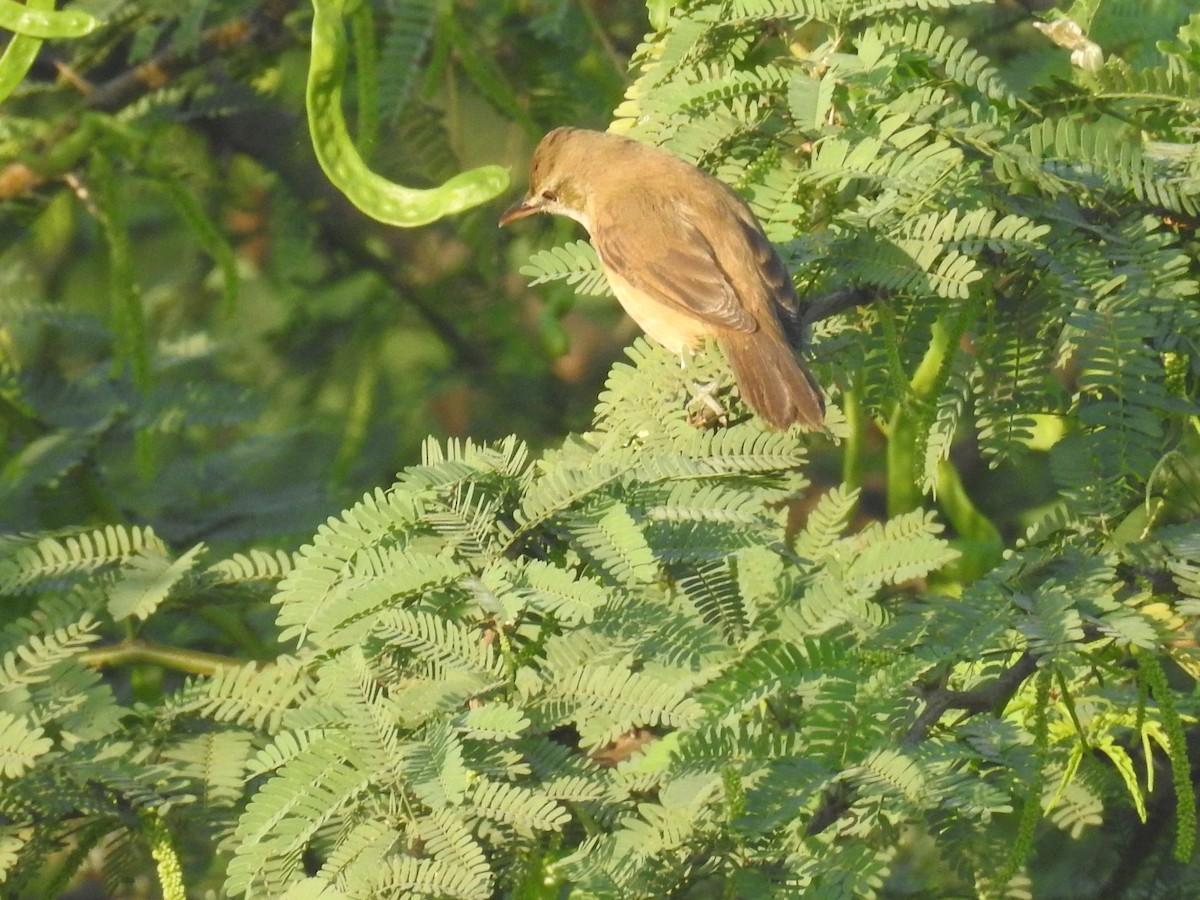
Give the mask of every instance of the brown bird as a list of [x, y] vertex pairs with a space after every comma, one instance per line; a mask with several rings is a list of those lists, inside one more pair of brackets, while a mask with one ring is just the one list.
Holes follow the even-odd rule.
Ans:
[[797, 361], [792, 350], [802, 342], [799, 304], [788, 272], [745, 202], [726, 184], [664, 150], [615, 134], [565, 127], [546, 134], [533, 154], [528, 194], [501, 217], [501, 226], [538, 212], [566, 215], [587, 229], [609, 284], [627, 313], [652, 338], [680, 355], [713, 336], [731, 365], [743, 398], [771, 427], [782, 430], [795, 423], [809, 429], [823, 428], [823, 397], [814, 379]]

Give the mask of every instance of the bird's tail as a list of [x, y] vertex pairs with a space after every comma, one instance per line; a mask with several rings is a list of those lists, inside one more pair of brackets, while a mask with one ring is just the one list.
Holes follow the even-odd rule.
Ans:
[[824, 403], [820, 389], [814, 378], [795, 358], [791, 349], [781, 337], [759, 330], [754, 332], [726, 332], [720, 336], [719, 343], [732, 368], [743, 399], [773, 428], [784, 431], [794, 423], [810, 431], [823, 429]]

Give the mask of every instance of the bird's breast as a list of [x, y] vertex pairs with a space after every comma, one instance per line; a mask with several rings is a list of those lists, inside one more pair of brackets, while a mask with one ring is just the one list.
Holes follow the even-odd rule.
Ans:
[[631, 283], [609, 267], [604, 266], [605, 274], [614, 294], [625, 311], [648, 336], [676, 354], [682, 354], [685, 349], [699, 346], [706, 337], [715, 334], [712, 325], [693, 314], [684, 311], [655, 295]]

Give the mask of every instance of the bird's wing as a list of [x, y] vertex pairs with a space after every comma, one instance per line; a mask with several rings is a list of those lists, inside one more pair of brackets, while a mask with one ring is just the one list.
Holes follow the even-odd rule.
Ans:
[[[712, 246], [687, 209], [675, 209], [668, 215], [645, 215], [636, 205], [593, 223], [591, 238], [603, 263], [623, 279], [668, 306], [719, 327], [740, 331], [755, 331], [758, 325], [737, 292], [729, 274], [718, 261]], [[632, 217], [640, 220], [644, 227], [637, 229], [622, 227]], [[649, 234], [645, 226], [652, 222], [670, 225]]]
[[748, 254], [753, 266], [752, 270], [761, 281], [762, 288], [770, 303], [772, 311], [781, 324], [788, 343], [797, 348], [802, 344], [802, 312], [789, 271], [780, 256], [748, 209], [740, 208], [737, 214], [746, 242]]

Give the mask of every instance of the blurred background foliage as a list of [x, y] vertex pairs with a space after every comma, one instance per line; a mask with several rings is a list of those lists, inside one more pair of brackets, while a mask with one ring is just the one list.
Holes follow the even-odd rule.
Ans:
[[[518, 271], [531, 252], [579, 235], [572, 223], [543, 219], [507, 235], [495, 226], [504, 200], [421, 229], [402, 230], [375, 224], [349, 205], [316, 167], [302, 109], [311, 10], [301, 2], [206, 0], [146, 3], [93, 0], [72, 5], [106, 22], [86, 38], [48, 42], [0, 117], [0, 289], [3, 465], [0, 469], [0, 529], [24, 532], [104, 522], [150, 523], [170, 543], [264, 540], [293, 545], [320, 518], [415, 460], [425, 435], [519, 436], [542, 447], [587, 424], [604, 372], [635, 332], [608, 298], [576, 299], [564, 284], [529, 289]], [[358, 146], [373, 169], [418, 188], [484, 162], [511, 166], [518, 195], [532, 146], [544, 131], [562, 123], [604, 127], [625, 90], [627, 60], [648, 26], [646, 4], [633, 0], [377, 0], [350, 15], [358, 96], [348, 99]], [[953, 11], [946, 24], [1000, 64], [1016, 85], [1065, 74], [1068, 59], [1031, 27], [1031, 13], [1049, 5], [1006, 1]], [[1032, 492], [989, 500], [987, 484], [974, 484], [982, 504], [1003, 523], [1018, 522], [1021, 504], [1035, 504], [1042, 475], [1034, 465], [1020, 479]], [[1136, 34], [1122, 22], [1145, 4], [1107, 4], [1099, 26], [1114, 36]], [[1178, 1], [1157, 22], [1181, 21], [1188, 5]]]
[[[297, 537], [322, 515], [413, 461], [425, 435], [522, 436], [539, 447], [586, 425], [603, 373], [634, 332], [604, 298], [578, 307], [566, 286], [529, 290], [518, 270], [531, 251], [577, 235], [572, 223], [545, 220], [507, 235], [495, 228], [502, 201], [413, 232], [380, 226], [351, 208], [316, 167], [302, 113], [310, 8], [289, 0], [141, 3], [96, 0], [78, 4], [107, 23], [86, 38], [48, 43], [0, 118], [0, 223], [4, 466], [0, 470], [0, 529], [25, 531], [109, 521], [152, 523], [172, 543]], [[646, 6], [635, 0], [381, 0], [351, 15], [359, 93], [349, 110], [363, 155], [378, 172], [412, 186], [432, 185], [467, 167], [489, 162], [511, 166], [518, 191], [532, 144], [549, 128], [565, 123], [603, 127], [623, 94], [628, 57], [648, 27]], [[966, 34], [1019, 85], [1064, 74], [1069, 61], [1031, 27], [1030, 6], [1005, 1], [954, 11], [951, 30]], [[1153, 40], [1127, 24], [1145, 4], [1106, 4], [1096, 38]], [[1178, 14], [1152, 17], [1169, 30], [1186, 16], [1188, 3], [1176, 2]]]
[[[503, 236], [495, 224], [505, 201], [411, 232], [380, 226], [351, 208], [316, 167], [302, 108], [310, 10], [297, 2], [79, 3], [109, 24], [88, 38], [48, 44], [0, 119], [4, 467], [0, 471], [0, 529], [17, 532], [107, 521], [152, 523], [170, 542], [298, 537], [329, 512], [416, 459], [425, 435], [524, 435], [540, 446], [587, 422], [597, 383], [623, 335], [611, 335], [614, 314], [581, 331], [570, 352], [560, 322], [570, 298], [528, 292], [517, 270], [531, 249], [562, 222]], [[397, 0], [352, 16], [360, 94], [349, 111], [363, 155], [379, 173], [415, 187], [434, 184], [471, 165], [497, 162], [522, 171], [536, 137], [562, 121], [601, 126], [623, 91], [625, 59], [645, 28], [644, 9], [633, 0], [600, 4]]]

